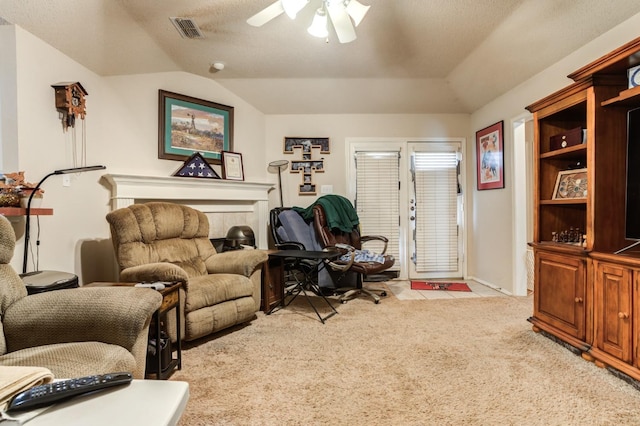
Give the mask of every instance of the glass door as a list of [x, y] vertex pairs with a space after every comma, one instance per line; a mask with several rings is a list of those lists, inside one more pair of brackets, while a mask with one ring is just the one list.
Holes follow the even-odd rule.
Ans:
[[415, 143], [409, 142], [408, 147], [411, 157], [410, 173], [409, 218], [411, 237], [407, 240], [410, 245], [407, 253], [410, 253], [409, 274], [410, 279], [448, 278], [462, 277], [462, 259], [463, 201], [460, 174], [460, 164], [462, 159], [461, 144], [457, 142], [439, 142]]

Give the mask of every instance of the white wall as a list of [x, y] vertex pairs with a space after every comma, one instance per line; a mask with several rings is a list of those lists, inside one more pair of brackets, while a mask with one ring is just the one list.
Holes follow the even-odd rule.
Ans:
[[0, 25], [0, 52], [2, 52], [2, 59], [0, 63], [0, 174], [18, 164], [18, 149], [17, 144], [13, 144], [3, 143], [3, 141], [13, 141], [17, 140], [17, 106], [15, 100], [17, 96], [16, 91], [16, 56], [15, 27], [8, 25]]
[[[157, 89], [164, 89], [229, 105], [235, 106], [235, 151], [242, 152], [247, 180], [277, 183], [277, 176], [267, 173], [267, 163], [277, 159], [293, 159], [294, 155], [282, 154], [283, 136], [325, 136], [331, 138], [331, 154], [325, 155], [325, 173], [315, 175], [316, 185], [332, 184], [336, 193], [346, 193], [344, 145], [345, 137], [467, 137], [467, 274], [481, 281], [510, 291], [514, 258], [512, 193], [513, 155], [510, 120], [524, 113], [525, 106], [571, 83], [566, 75], [638, 36], [640, 13], [468, 117], [464, 115], [282, 115], [264, 116], [252, 106], [211, 80], [179, 72], [104, 78], [93, 73], [22, 29], [4, 25], [0, 32], [0, 45], [4, 54], [0, 74], [2, 126], [3, 166], [26, 171], [27, 179], [35, 182], [52, 170], [73, 166], [71, 131], [64, 134], [54, 105], [52, 84], [64, 81], [80, 81], [87, 90], [87, 164], [106, 164], [106, 172], [168, 176], [180, 166], [179, 162], [157, 159]], [[100, 172], [92, 172], [73, 176], [71, 187], [63, 187], [59, 176], [52, 177], [45, 184], [45, 206], [55, 208], [54, 216], [40, 216], [40, 268], [75, 272], [82, 276], [82, 270], [107, 274], [108, 263], [103, 260], [109, 231], [104, 217], [109, 209], [108, 191], [99, 181]], [[505, 189], [476, 191], [475, 132], [500, 120], [505, 121]], [[315, 197], [301, 197], [296, 194], [300, 177], [287, 171], [283, 176], [285, 205], [309, 205]], [[22, 244], [20, 239], [13, 262], [15, 269], [21, 269]], [[87, 241], [95, 248], [89, 259], [85, 259], [83, 247]], [[15, 37], [16, 54], [15, 67], [11, 64], [11, 37]], [[24, 224], [21, 218], [13, 227], [22, 239]], [[271, 207], [280, 204], [276, 190], [270, 196]], [[503, 52], [515, 56], [531, 52]], [[11, 116], [12, 107], [16, 112], [14, 120]], [[10, 93], [16, 89], [15, 99]], [[78, 123], [78, 140], [81, 134]]]
[[[471, 117], [471, 127], [474, 132], [503, 119], [505, 123], [505, 190], [474, 191], [472, 205], [473, 210], [470, 217], [468, 270], [470, 275], [479, 280], [512, 291], [512, 274], [514, 258], [513, 235], [512, 185], [513, 167], [513, 143], [510, 128], [511, 119], [524, 114], [526, 106], [572, 83], [567, 75], [639, 36], [640, 14], [634, 16], [587, 45], [473, 113]], [[467, 163], [468, 176], [475, 181], [475, 151], [473, 149], [474, 160]], [[532, 52], [503, 52], [509, 55], [530, 55]], [[514, 167], [525, 167], [521, 163]]]
[[[298, 186], [303, 178], [297, 173], [291, 173], [289, 168], [282, 175], [284, 205], [307, 207], [320, 195], [320, 186], [325, 185], [333, 185], [333, 193], [347, 195], [345, 144], [345, 138], [363, 138], [370, 137], [376, 140], [387, 138], [425, 138], [434, 137], [469, 138], [469, 116], [465, 114], [418, 114], [410, 115], [365, 114], [361, 115], [269, 115], [266, 119], [266, 141], [267, 163], [278, 159], [293, 160], [301, 160], [301, 153], [283, 154], [283, 137], [330, 137], [330, 154], [323, 154], [325, 173], [315, 173], [313, 178], [318, 190], [317, 196], [298, 195]], [[279, 196], [275, 190], [270, 195], [270, 207], [279, 206]], [[272, 182], [278, 182], [276, 177]]]
[[[107, 170], [71, 175], [71, 187], [63, 187], [61, 176], [52, 176], [43, 185], [45, 192], [43, 206], [54, 208], [54, 216], [32, 217], [32, 230], [40, 230], [39, 269], [74, 272], [83, 278], [83, 273], [91, 279], [110, 278], [98, 276], [113, 273], [112, 259], [106, 259], [110, 247], [109, 230], [105, 217], [109, 209], [109, 192], [99, 179], [103, 173], [122, 173], [155, 176], [168, 176], [173, 174], [183, 162], [158, 159], [158, 88], [233, 106], [235, 110], [235, 151], [243, 153], [246, 181], [264, 181], [266, 175], [264, 138], [265, 123], [263, 114], [212, 80], [180, 72], [104, 78], [93, 73], [21, 28], [15, 27], [17, 76], [17, 94], [13, 101], [3, 92], [3, 104], [17, 103], [17, 121], [11, 124], [17, 137], [11, 139], [11, 129], [3, 132], [3, 148], [19, 147], [19, 163], [7, 165], [26, 172], [27, 181], [36, 182], [54, 169], [75, 167], [73, 159], [73, 130], [64, 132], [54, 104], [54, 92], [50, 85], [60, 82], [79, 81], [88, 92], [86, 125], [87, 165], [104, 164]], [[12, 265], [18, 270], [22, 269], [24, 218], [14, 221], [14, 228], [19, 238]], [[12, 84], [11, 73], [1, 67], [0, 88]], [[82, 137], [82, 121], [76, 120], [76, 139], [79, 147]], [[12, 42], [3, 30], [1, 43]], [[3, 129], [8, 120], [3, 112]]]

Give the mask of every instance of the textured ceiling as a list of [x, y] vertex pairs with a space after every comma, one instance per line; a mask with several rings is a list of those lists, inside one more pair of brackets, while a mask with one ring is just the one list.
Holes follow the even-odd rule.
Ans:
[[[284, 14], [259, 28], [249, 26], [245, 20], [275, 0], [0, 0], [0, 18], [20, 26], [100, 75], [117, 75], [181, 70], [214, 79], [265, 113], [465, 113], [473, 111], [640, 11], [640, 0], [615, 0], [615, 7], [609, 7], [614, 2], [599, 0], [359, 0], [372, 7], [357, 29], [357, 41], [341, 45], [330, 30], [329, 43], [306, 34], [306, 28], [321, 0], [314, 0], [292, 21]], [[168, 17], [192, 17], [205, 35], [204, 39], [181, 39]], [[213, 61], [224, 62], [225, 69], [216, 73], [210, 72]]]

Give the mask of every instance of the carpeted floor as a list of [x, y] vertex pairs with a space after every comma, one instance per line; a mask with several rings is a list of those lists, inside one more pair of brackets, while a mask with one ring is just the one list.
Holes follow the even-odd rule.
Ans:
[[183, 353], [183, 370], [175, 373], [171, 379], [190, 382], [190, 399], [180, 425], [537, 425], [640, 425], [640, 391], [541, 335], [534, 333], [526, 319], [531, 315], [532, 297], [501, 297], [443, 300], [400, 301], [391, 295], [377, 305], [364, 298], [336, 305], [339, 313], [322, 325], [304, 299], [267, 317], [261, 313], [250, 324], [188, 346]]

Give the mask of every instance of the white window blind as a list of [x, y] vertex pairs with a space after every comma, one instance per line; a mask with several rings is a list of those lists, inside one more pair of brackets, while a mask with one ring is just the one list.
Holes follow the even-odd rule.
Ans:
[[[399, 221], [399, 152], [356, 152], [356, 207], [360, 222], [361, 235], [380, 235], [388, 238], [387, 254], [393, 255], [396, 259], [400, 259], [399, 242], [400, 238]], [[382, 249], [382, 244], [378, 247], [376, 242], [367, 243], [366, 248], [379, 253]], [[389, 270], [396, 271], [400, 269], [399, 261]]]
[[416, 201], [415, 244], [416, 251], [415, 258], [417, 272], [455, 272], [458, 268], [458, 215], [457, 198], [458, 186], [457, 175], [458, 157], [455, 151], [449, 152], [413, 152], [413, 166]]

